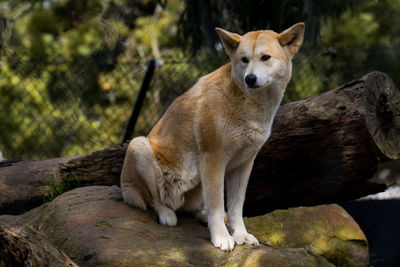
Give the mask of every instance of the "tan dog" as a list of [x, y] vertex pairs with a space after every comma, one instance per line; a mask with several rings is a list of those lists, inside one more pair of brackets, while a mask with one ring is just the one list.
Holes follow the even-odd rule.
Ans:
[[[258, 241], [254, 236], [248, 233], [243, 222], [242, 211], [247, 184], [254, 160], [259, 150], [269, 137], [273, 120], [291, 76], [292, 66], [291, 59], [302, 44], [304, 32], [304, 23], [299, 23], [279, 34], [272, 31], [262, 31], [250, 32], [242, 36], [217, 28], [218, 33], [231, 62], [203, 77], [189, 90], [174, 101], [147, 137], [137, 137], [130, 142], [125, 158], [121, 176], [121, 186], [124, 200], [135, 207], [146, 209], [148, 205], [158, 214], [160, 223], [164, 225], [173, 226], [177, 224], [176, 210], [192, 211], [200, 215], [205, 210], [213, 244], [223, 250], [232, 251], [235, 243], [239, 245], [243, 243], [257, 245]], [[228, 223], [231, 231], [230, 235], [224, 222], [224, 182], [226, 182]]]

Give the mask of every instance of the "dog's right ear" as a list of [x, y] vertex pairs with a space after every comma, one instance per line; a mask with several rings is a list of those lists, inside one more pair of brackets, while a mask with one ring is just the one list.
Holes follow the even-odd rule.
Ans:
[[227, 54], [231, 57], [235, 51], [237, 47], [238, 47], [240, 42], [241, 36], [235, 33], [232, 33], [220, 28], [216, 28], [216, 30], [220, 37], [222, 43], [224, 47]]

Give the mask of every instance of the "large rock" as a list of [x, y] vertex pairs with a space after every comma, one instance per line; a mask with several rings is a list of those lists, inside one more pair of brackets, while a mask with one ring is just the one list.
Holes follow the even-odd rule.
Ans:
[[224, 252], [212, 246], [207, 228], [191, 218], [184, 215], [178, 215], [178, 227], [167, 227], [159, 225], [153, 213], [133, 208], [122, 202], [120, 189], [116, 186], [90, 186], [76, 189], [63, 194], [51, 202], [19, 216], [0, 216], [0, 222], [10, 225], [27, 225], [38, 230], [56, 247], [60, 248], [76, 263], [81, 266], [130, 266], [135, 265], [198, 266], [328, 266], [342, 265], [359, 266], [368, 266], [368, 248], [366, 238], [358, 226], [344, 210], [336, 205], [332, 205], [276, 211], [266, 215], [247, 219], [245, 221], [249, 231], [259, 239], [261, 245], [257, 247], [247, 246], [238, 246], [230, 253]]
[[289, 248], [301, 247], [305, 248], [314, 255], [321, 255], [337, 266], [368, 266], [368, 259], [367, 242], [364, 234], [348, 213], [338, 205], [323, 205], [310, 208], [303, 207], [286, 210], [278, 210], [263, 216], [255, 217], [245, 220], [248, 231], [258, 237], [260, 243], [267, 244], [274, 246]]

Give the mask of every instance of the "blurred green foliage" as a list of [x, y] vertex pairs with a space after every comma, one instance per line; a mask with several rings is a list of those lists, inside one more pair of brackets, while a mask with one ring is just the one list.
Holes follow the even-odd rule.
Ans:
[[72, 155], [98, 150], [119, 143], [125, 123], [129, 115], [144, 73], [145, 62], [152, 56], [151, 45], [149, 41], [151, 34], [157, 34], [159, 48], [167, 50], [175, 47], [173, 26], [177, 22], [180, 6], [179, 1], [171, 1], [159, 20], [150, 21], [158, 1], [77, 1], [61, 0], [59, 1], [10, 1], [0, 3], [0, 21], [7, 21], [7, 26], [1, 34], [2, 48], [0, 62], [0, 149], [4, 151], [8, 158], [37, 158]]
[[[293, 78], [287, 89], [284, 102], [302, 99], [336, 87], [343, 83], [376, 69], [388, 72], [396, 82], [400, 82], [400, 55], [399, 50], [400, 34], [400, 0], [340, 1], [261, 1], [256, 5], [238, 0], [223, 1], [143, 0], [110, 0], [104, 1], [82, 0], [19, 0], [0, 2], [0, 149], [10, 158], [37, 159], [86, 153], [119, 144], [146, 69], [146, 61], [154, 56], [163, 61], [163, 65], [157, 68], [134, 134], [145, 136], [173, 99], [194, 84], [198, 78], [228, 61], [228, 57], [216, 45], [217, 36], [212, 27], [219, 26], [241, 33], [251, 29], [271, 27], [279, 31], [293, 23], [302, 20], [306, 21], [307, 36], [304, 46], [294, 60]], [[261, 17], [262, 6], [269, 4], [273, 5], [268, 12], [274, 15]], [[197, 51], [189, 54], [182, 51]]]
[[294, 66], [292, 80], [287, 89], [285, 97], [285, 102], [306, 98], [321, 92], [335, 88], [347, 82], [360, 77], [369, 72], [377, 70], [388, 73], [396, 84], [400, 84], [400, 0], [372, 0], [370, 1], [363, 1], [346, 9], [339, 14], [324, 19], [319, 32], [318, 43], [311, 45], [307, 40], [299, 55], [294, 58]]

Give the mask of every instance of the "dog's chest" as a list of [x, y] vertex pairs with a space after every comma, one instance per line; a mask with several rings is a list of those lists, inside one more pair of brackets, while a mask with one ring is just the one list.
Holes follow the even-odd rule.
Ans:
[[241, 135], [242, 146], [244, 147], [253, 146], [257, 148], [257, 151], [263, 145], [269, 136], [270, 132], [270, 127], [269, 123], [265, 124], [263, 124], [259, 122], [249, 121], [245, 127], [243, 127], [243, 131]]
[[237, 145], [239, 149], [244, 149], [248, 148], [251, 149], [255, 148], [258, 150], [265, 142], [269, 136], [271, 127], [272, 121], [274, 114], [273, 110], [257, 110], [246, 107], [248, 106], [244, 106], [238, 110], [242, 112], [234, 112], [237, 113], [226, 120], [225, 129], [225, 135], [227, 136], [231, 135], [231, 141], [235, 148]]
[[231, 159], [229, 164], [228, 169], [232, 169], [251, 158], [259, 151], [268, 138], [270, 134], [270, 126], [271, 125], [254, 121], [249, 121], [241, 125], [232, 128], [231, 134], [227, 135], [229, 139], [230, 139], [226, 148], [231, 151]]

